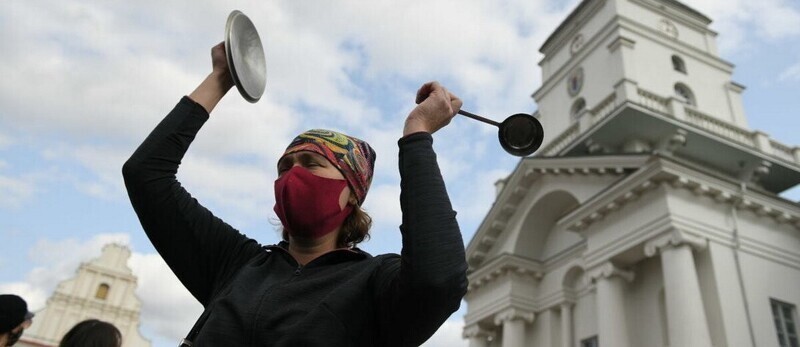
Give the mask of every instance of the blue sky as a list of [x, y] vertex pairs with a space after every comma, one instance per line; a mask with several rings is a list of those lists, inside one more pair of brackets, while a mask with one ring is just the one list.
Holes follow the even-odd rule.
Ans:
[[[541, 83], [538, 48], [578, 1], [534, 0], [497, 2], [430, 0], [399, 2], [244, 1], [233, 4], [212, 1], [138, 2], [64, 1], [0, 1], [0, 77], [0, 264], [0, 292], [22, 293], [35, 309], [41, 307], [57, 283], [71, 276], [79, 263], [99, 255], [101, 244], [113, 241], [129, 245], [134, 252], [130, 264], [139, 277], [139, 295], [143, 302], [142, 331], [158, 346], [171, 346], [191, 325], [201, 308], [174, 279], [146, 239], [127, 200], [120, 173], [122, 163], [163, 116], [210, 71], [209, 48], [221, 40], [227, 13], [240, 8], [255, 22], [264, 41], [268, 62], [268, 89], [259, 104], [248, 104], [233, 89], [217, 108], [185, 158], [178, 178], [203, 204], [243, 232], [263, 243], [277, 242], [272, 192], [276, 159], [293, 135], [312, 127], [333, 128], [368, 140], [378, 152], [375, 181], [364, 206], [376, 220], [372, 239], [362, 247], [373, 254], [400, 251], [396, 140], [401, 136], [404, 117], [413, 107], [414, 92], [424, 81], [439, 80], [464, 100], [464, 108], [500, 121], [510, 114], [537, 110], [530, 96]], [[787, 0], [702, 0], [684, 2], [713, 19], [722, 58], [737, 65], [733, 80], [746, 86], [744, 101], [750, 127], [792, 147], [798, 145], [800, 94], [800, 4]], [[494, 181], [509, 174], [519, 160], [503, 152], [496, 140], [496, 128], [459, 118], [435, 135], [435, 147], [467, 243], [493, 202]], [[462, 307], [429, 343], [432, 347], [466, 343], [460, 340]], [[793, 201], [800, 199], [797, 188], [784, 195]]]

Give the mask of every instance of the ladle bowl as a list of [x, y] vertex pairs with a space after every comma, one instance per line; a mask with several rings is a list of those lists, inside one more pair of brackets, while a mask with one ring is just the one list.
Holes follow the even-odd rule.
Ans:
[[544, 133], [542, 125], [536, 118], [531, 115], [523, 113], [518, 113], [510, 116], [500, 123], [463, 110], [459, 110], [458, 114], [498, 127], [498, 139], [503, 149], [510, 154], [517, 156], [527, 156], [535, 152], [542, 144]]

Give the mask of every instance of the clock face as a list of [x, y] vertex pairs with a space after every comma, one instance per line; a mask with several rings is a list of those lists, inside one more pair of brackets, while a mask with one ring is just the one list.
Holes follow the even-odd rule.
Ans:
[[580, 67], [571, 72], [567, 80], [567, 86], [568, 92], [570, 96], [575, 96], [581, 91], [583, 83], [584, 77], [584, 73], [582, 67]]
[[677, 28], [674, 23], [666, 19], [661, 19], [658, 24], [658, 29], [665, 34], [671, 38], [676, 39], [678, 38], [678, 32]]

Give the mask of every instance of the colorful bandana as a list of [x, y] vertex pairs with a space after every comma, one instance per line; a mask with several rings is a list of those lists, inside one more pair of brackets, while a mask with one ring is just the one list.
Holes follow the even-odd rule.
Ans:
[[369, 144], [359, 139], [336, 132], [322, 129], [312, 129], [297, 136], [289, 145], [282, 156], [301, 151], [310, 151], [326, 157], [342, 173], [358, 200], [358, 206], [362, 205], [372, 180], [376, 154]]

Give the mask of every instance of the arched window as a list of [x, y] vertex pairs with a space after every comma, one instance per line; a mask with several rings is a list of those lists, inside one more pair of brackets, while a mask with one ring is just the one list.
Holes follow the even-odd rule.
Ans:
[[694, 96], [690, 89], [684, 84], [679, 83], [675, 85], [674, 90], [677, 98], [681, 101], [689, 105], [696, 106], [696, 101]]
[[584, 99], [580, 98], [574, 102], [572, 106], [570, 111], [570, 115], [572, 119], [577, 119], [578, 117], [581, 113], [586, 107], [586, 103]]
[[108, 284], [103, 283], [98, 286], [95, 297], [101, 300], [105, 300], [107, 297], [110, 287]]
[[677, 55], [673, 55], [671, 59], [672, 61], [673, 69], [684, 74], [687, 74], [687, 71], [685, 63], [682, 58], [678, 57]]

